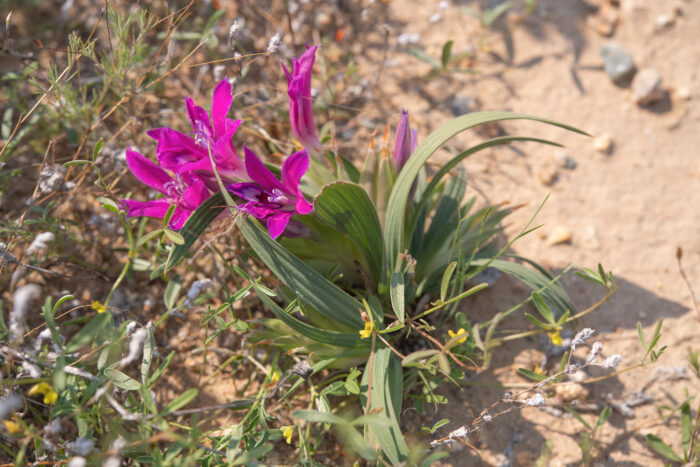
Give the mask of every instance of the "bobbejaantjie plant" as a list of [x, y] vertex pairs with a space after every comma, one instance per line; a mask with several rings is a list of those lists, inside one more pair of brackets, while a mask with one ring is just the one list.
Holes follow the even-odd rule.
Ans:
[[[215, 88], [210, 121], [206, 111], [186, 100], [194, 138], [166, 128], [149, 132], [158, 141], [157, 162], [177, 175], [175, 181], [166, 181], [161, 168], [150, 162], [151, 176], [144, 174], [145, 163], [129, 165], [140, 180], [164, 193], [165, 199], [151, 201], [153, 212], [132, 201], [123, 201], [131, 215], [162, 217], [169, 203], [177, 205], [170, 227], [177, 228], [185, 241], [171, 247], [167, 261], [153, 276], [173, 270], [212, 221], [229, 209], [249, 247], [279, 282], [275, 291], [236, 266], [231, 273], [249, 282], [245, 290], [253, 290], [275, 318], [262, 318], [250, 332], [251, 341], [276, 347], [308, 362], [314, 374], [325, 369], [352, 370], [345, 385], [312, 393], [312, 406], [320, 410], [298, 410], [294, 414], [297, 419], [333, 425], [348, 448], [369, 461], [381, 459], [395, 466], [422, 454], [410, 450], [400, 427], [404, 391], [413, 392], [422, 407], [439, 381], [460, 379], [478, 358], [487, 364], [492, 349], [499, 343], [493, 330], [507, 314], [484, 324], [473, 323], [456, 308], [457, 303], [489, 285], [477, 280], [480, 272], [489, 267], [511, 274], [531, 287], [539, 308], [548, 310], [551, 321], [540, 325], [544, 331], [555, 332], [574, 319], [574, 309], [562, 287], [544, 269], [502, 259], [509, 245], [499, 245], [495, 238], [510, 209], [490, 207], [474, 209], [476, 199], [463, 200], [466, 183], [459, 162], [483, 149], [516, 141], [552, 142], [529, 137], [507, 136], [494, 138], [461, 152], [429, 178], [425, 164], [434, 152], [456, 134], [481, 124], [512, 119], [529, 119], [579, 132], [564, 124], [542, 118], [503, 112], [470, 113], [447, 123], [420, 141], [405, 109], [400, 113], [392, 149], [385, 141], [378, 149], [371, 143], [369, 154], [355, 167], [353, 161], [324, 147], [316, 133], [311, 96], [311, 77], [317, 46], [312, 46], [294, 64], [291, 72], [283, 65], [288, 85], [291, 132], [303, 149], [285, 158], [281, 167], [266, 166], [251, 147], [237, 152], [233, 136], [240, 123], [227, 119], [231, 90], [224, 79]], [[334, 414], [331, 396], [346, 396], [345, 412], [363, 414], [353, 421]], [[430, 337], [441, 325], [455, 319], [460, 330], [445, 337]], [[422, 349], [407, 353], [406, 341], [417, 335], [425, 340]], [[188, 196], [194, 187], [206, 186], [210, 193]], [[284, 438], [291, 441], [290, 427], [281, 427]], [[364, 437], [356, 429], [364, 427]]]

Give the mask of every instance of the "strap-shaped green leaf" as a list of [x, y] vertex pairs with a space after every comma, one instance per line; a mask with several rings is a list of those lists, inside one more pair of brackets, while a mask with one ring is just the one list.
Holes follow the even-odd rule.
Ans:
[[205, 201], [193, 212], [179, 232], [185, 242], [174, 245], [166, 263], [164, 272], [166, 272], [181, 262], [194, 243], [213, 221], [226, 207], [226, 202], [221, 192], [217, 192]]
[[280, 307], [266, 294], [261, 291], [259, 286], [252, 284], [258, 296], [269, 309], [282, 321], [294, 330], [307, 337], [318, 342], [343, 347], [354, 347], [362, 342], [360, 338], [359, 333], [355, 335], [326, 330], [303, 322], [293, 317]]
[[360, 316], [362, 304], [293, 255], [278, 243], [271, 239], [268, 233], [261, 228], [257, 222], [248, 217], [240, 216], [237, 221], [241, 232], [255, 252], [275, 276], [284, 283], [305, 303], [313, 307], [325, 317], [358, 330], [363, 328], [364, 324]]
[[347, 235], [361, 248], [368, 266], [370, 275], [376, 283], [380, 281], [383, 256], [383, 241], [380, 222], [373, 204], [364, 189], [355, 183], [342, 181], [326, 185], [317, 196], [314, 202], [315, 212], [323, 221], [337, 231]]
[[504, 120], [519, 119], [529, 119], [561, 127], [582, 134], [586, 133], [571, 126], [554, 121], [528, 115], [503, 112], [489, 111], [485, 112], [477, 112], [464, 115], [444, 124], [428, 136], [415, 150], [399, 174], [391, 194], [386, 213], [385, 230], [385, 242], [387, 250], [387, 265], [390, 269], [389, 272], [393, 272], [399, 254], [404, 251], [406, 240], [405, 236], [406, 210], [406, 204], [410, 194], [411, 186], [418, 173], [427, 161], [444, 143], [457, 134], [468, 129], [482, 124]]
[[[540, 266], [535, 266], [535, 263], [528, 261], [533, 267], [528, 267], [522, 264], [514, 262], [501, 260], [492, 260], [488, 266], [506, 273], [518, 279], [530, 287], [533, 291], [537, 291], [539, 295], [556, 313], [559, 316], [568, 310], [573, 313], [575, 308], [563, 287], [558, 283], [549, 284], [544, 290], [539, 290], [544, 287], [554, 278]], [[472, 262], [473, 266], [480, 266], [489, 261], [485, 259], [479, 259]]]
[[369, 425], [365, 427], [366, 435], [371, 443], [375, 441], [381, 446], [382, 452], [392, 465], [398, 465], [408, 459], [408, 448], [401, 432], [398, 419], [400, 413], [403, 394], [403, 384], [401, 364], [389, 348], [385, 347], [378, 347], [374, 352], [372, 365], [368, 364], [363, 375], [361, 396], [363, 406], [366, 406], [369, 380], [369, 370], [372, 369], [371, 382], [372, 386], [369, 412], [372, 413], [378, 409], [389, 419], [390, 424], [386, 426]]

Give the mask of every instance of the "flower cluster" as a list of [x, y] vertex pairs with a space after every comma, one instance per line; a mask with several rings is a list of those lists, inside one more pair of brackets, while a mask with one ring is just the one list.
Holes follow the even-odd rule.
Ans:
[[[161, 194], [160, 198], [147, 201], [124, 199], [120, 201], [128, 217], [140, 216], [164, 218], [171, 206], [175, 205], [169, 224], [170, 229], [180, 229], [192, 213], [218, 189], [217, 173], [227, 189], [245, 201], [237, 208], [265, 222], [272, 237], [276, 238], [282, 234], [294, 214], [310, 214], [314, 206], [306, 200], [300, 189], [301, 178], [309, 168], [309, 151], [305, 149], [290, 156], [283, 162], [280, 181], [250, 149], [243, 147], [244, 158], [240, 157], [232, 140], [242, 121], [227, 118], [233, 100], [231, 84], [224, 78], [214, 89], [210, 113], [186, 97], [186, 109], [192, 130], [189, 135], [167, 127], [150, 130], [147, 134], [157, 141], [156, 155], [157, 163], [130, 148], [126, 152], [127, 164], [134, 175], [143, 183]], [[289, 108], [292, 132], [300, 143], [315, 153], [320, 153], [322, 147], [315, 130], [311, 97], [311, 75], [317, 47], [311, 47], [295, 62], [291, 73], [282, 65], [288, 80]]]

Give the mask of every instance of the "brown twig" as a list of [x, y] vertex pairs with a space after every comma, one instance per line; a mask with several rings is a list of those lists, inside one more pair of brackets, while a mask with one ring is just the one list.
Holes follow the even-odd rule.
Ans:
[[685, 282], [690, 292], [691, 297], [691, 301], [700, 321], [700, 307], [690, 281], [685, 272], [682, 266], [682, 262], [683, 250], [679, 245], [676, 252], [676, 256], [678, 264], [679, 271], [681, 276]]

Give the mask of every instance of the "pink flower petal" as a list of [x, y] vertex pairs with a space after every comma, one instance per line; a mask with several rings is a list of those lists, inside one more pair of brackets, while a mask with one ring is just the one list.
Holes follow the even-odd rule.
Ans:
[[193, 211], [199, 207], [205, 200], [209, 198], [210, 193], [203, 182], [199, 180], [195, 180], [192, 184], [185, 189], [182, 195], [182, 200], [183, 208], [187, 208], [188, 210]]
[[138, 217], [145, 216], [143, 217], [163, 218], [170, 207], [171, 203], [164, 199], [154, 200], [144, 202], [130, 199], [123, 199], [119, 201], [127, 212], [127, 217]]
[[313, 210], [313, 205], [305, 199], [303, 194], [301, 190], [297, 190], [295, 208], [296, 212], [303, 215], [310, 214]]
[[173, 180], [170, 175], [154, 162], [148, 159], [139, 153], [127, 147], [126, 156], [127, 165], [134, 175], [138, 179], [144, 184], [165, 194], [165, 185]]
[[267, 227], [269, 232], [272, 239], [275, 239], [281, 235], [284, 231], [293, 213], [288, 211], [281, 211], [274, 214], [268, 218], [267, 223]]
[[221, 138], [227, 131], [226, 124], [226, 117], [231, 107], [233, 99], [231, 85], [225, 77], [217, 85], [213, 93], [211, 112], [212, 119], [217, 138]]
[[284, 192], [284, 188], [275, 176], [250, 149], [244, 146], [245, 162], [245, 166], [249, 177], [255, 182], [268, 191], [271, 191], [276, 188]]
[[287, 194], [293, 195], [297, 193], [301, 178], [306, 172], [309, 166], [309, 157], [308, 150], [304, 149], [287, 157], [284, 161], [281, 168], [282, 183]]

